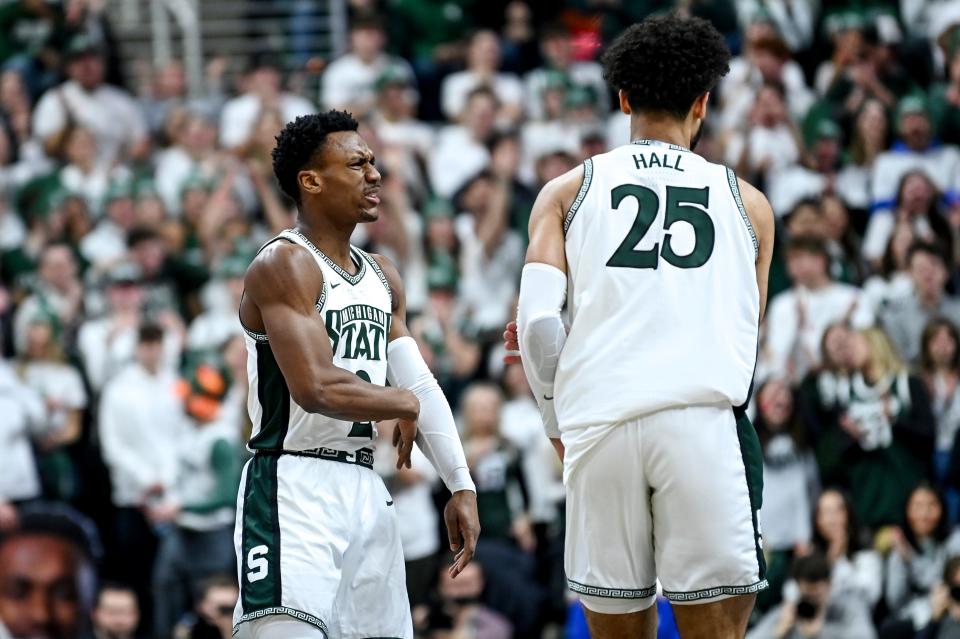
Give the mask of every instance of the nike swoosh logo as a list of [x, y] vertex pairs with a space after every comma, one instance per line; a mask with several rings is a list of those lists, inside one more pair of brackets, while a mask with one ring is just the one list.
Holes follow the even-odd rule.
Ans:
[[390, 500], [386, 501], [386, 503], [387, 506], [391, 506], [395, 503], [394, 502], [393, 500]]
[[553, 396], [549, 396], [543, 395], [543, 399], [546, 401], [551, 401], [555, 398]]
[[331, 289], [338, 287], [340, 284], [341, 283], [337, 283], [335, 284], [331, 284]]

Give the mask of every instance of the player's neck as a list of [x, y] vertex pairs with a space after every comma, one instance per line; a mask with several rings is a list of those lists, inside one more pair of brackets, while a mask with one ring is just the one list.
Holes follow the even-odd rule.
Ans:
[[297, 229], [325, 255], [348, 272], [352, 272], [354, 268], [351, 263], [350, 246], [350, 238], [355, 228], [355, 224], [346, 225], [341, 227], [330, 223], [325, 219], [307, 221], [301, 214], [297, 223]]
[[644, 115], [634, 114], [631, 118], [631, 141], [640, 139], [649, 140], [656, 140], [687, 148], [689, 147], [691, 136], [686, 130], [685, 122], [669, 118], [660, 117], [656, 118]]

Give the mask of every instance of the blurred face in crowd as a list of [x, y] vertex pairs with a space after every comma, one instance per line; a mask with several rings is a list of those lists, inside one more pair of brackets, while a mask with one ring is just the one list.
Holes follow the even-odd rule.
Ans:
[[572, 42], [570, 37], [562, 35], [558, 33], [554, 33], [542, 41], [541, 48], [542, 53], [548, 64], [552, 69], [563, 70], [569, 66], [572, 58]]
[[910, 273], [916, 292], [920, 299], [932, 301], [939, 300], [942, 294], [948, 278], [948, 273], [942, 261], [938, 257], [927, 252], [917, 251], [911, 256], [909, 265]]
[[864, 333], [860, 331], [851, 331], [845, 350], [847, 358], [847, 367], [851, 370], [858, 370], [862, 371], [866, 370], [870, 363], [872, 358], [872, 352], [870, 342]]
[[268, 100], [276, 96], [280, 93], [281, 85], [281, 76], [278, 70], [272, 67], [266, 66], [255, 69], [250, 75], [248, 81], [248, 89], [253, 92]]
[[545, 184], [551, 180], [560, 176], [573, 168], [576, 164], [573, 158], [565, 153], [554, 153], [541, 157], [536, 164], [536, 169], [537, 179], [540, 184]]
[[114, 283], [108, 288], [107, 293], [110, 306], [114, 312], [123, 313], [133, 313], [140, 311], [144, 297], [143, 289], [140, 285], [130, 282]]
[[766, 425], [773, 431], [781, 431], [787, 424], [793, 411], [793, 398], [788, 385], [779, 380], [771, 380], [765, 384], [759, 395], [758, 400], [760, 411]]
[[906, 222], [899, 222], [895, 227], [888, 245], [888, 250], [892, 257], [893, 263], [897, 271], [904, 271], [908, 270], [908, 255], [910, 246], [915, 240], [915, 234], [910, 224]]
[[232, 637], [233, 613], [239, 594], [238, 589], [234, 586], [215, 586], [207, 589], [199, 606], [199, 613], [219, 629], [224, 637]]
[[951, 367], [956, 358], [956, 354], [958, 346], [953, 335], [948, 327], [941, 325], [932, 333], [926, 346], [927, 353], [935, 366], [947, 368]]
[[913, 173], [904, 178], [899, 195], [898, 209], [914, 215], [922, 215], [928, 211], [936, 193], [933, 184], [923, 174]]
[[453, 219], [450, 217], [437, 216], [429, 219], [426, 231], [428, 242], [432, 250], [439, 250], [451, 253], [455, 250], [456, 244], [456, 237]]
[[780, 93], [772, 87], [768, 86], [764, 86], [758, 91], [754, 108], [754, 115], [759, 124], [764, 127], [769, 128], [775, 127], [785, 121], [786, 117], [786, 111], [783, 99]]
[[106, 213], [111, 222], [117, 226], [122, 230], [127, 231], [134, 227], [136, 220], [136, 210], [133, 198], [125, 195], [117, 197], [112, 197], [106, 204]]
[[833, 171], [837, 166], [841, 150], [839, 142], [836, 138], [822, 137], [816, 140], [812, 150], [815, 166], [818, 171], [822, 173], [828, 173]]
[[209, 193], [205, 188], [199, 187], [193, 187], [185, 190], [182, 194], [181, 204], [185, 220], [193, 224], [198, 224], [201, 216], [206, 206], [209, 197]]
[[490, 179], [486, 177], [478, 177], [473, 180], [462, 193], [461, 198], [461, 203], [464, 210], [476, 216], [482, 216], [486, 211], [487, 205], [492, 194], [493, 189], [493, 185]]
[[351, 51], [363, 61], [369, 63], [378, 57], [382, 52], [386, 41], [385, 36], [382, 30], [378, 28], [370, 26], [366, 26], [362, 28], [356, 28], [350, 31], [350, 45]]
[[391, 120], [401, 119], [412, 117], [413, 113], [413, 102], [410, 98], [410, 92], [405, 84], [398, 82], [392, 82], [382, 87], [380, 94], [380, 110]]
[[160, 273], [167, 257], [167, 250], [163, 239], [159, 237], [153, 237], [139, 241], [130, 249], [131, 255], [136, 263], [140, 266], [141, 270], [148, 276], [155, 276]]
[[217, 131], [214, 123], [199, 115], [188, 115], [182, 129], [183, 132], [179, 139], [185, 150], [194, 158], [201, 158], [208, 152], [213, 150], [215, 146]]
[[824, 364], [830, 369], [839, 369], [846, 368], [850, 359], [848, 351], [852, 333], [844, 324], [834, 324], [827, 329], [823, 338], [823, 346]]
[[825, 490], [817, 501], [815, 513], [815, 525], [818, 532], [828, 543], [840, 540], [846, 542], [848, 533], [849, 517], [843, 496], [837, 490]]
[[821, 254], [804, 250], [789, 250], [787, 257], [787, 270], [792, 280], [795, 284], [805, 288], [816, 288], [823, 285], [829, 281], [827, 257]]
[[484, 30], [475, 34], [470, 43], [468, 54], [468, 65], [471, 70], [489, 72], [498, 69], [500, 64], [500, 45], [498, 36], [492, 31]]
[[163, 344], [162, 340], [147, 340], [138, 342], [136, 352], [136, 356], [138, 363], [150, 373], [155, 374], [160, 370], [163, 359]]
[[107, 639], [125, 639], [133, 637], [139, 622], [140, 614], [137, 600], [133, 591], [123, 589], [107, 588], [100, 593], [97, 603], [92, 615], [95, 628], [100, 638]]
[[493, 387], [485, 386], [478, 386], [469, 390], [464, 398], [464, 404], [463, 411], [467, 426], [468, 433], [473, 436], [491, 436], [497, 433], [499, 424], [501, 404], [501, 397], [499, 391]]
[[58, 290], [65, 291], [71, 287], [76, 281], [77, 267], [75, 258], [71, 250], [66, 245], [55, 245], [50, 247], [43, 253], [39, 271], [41, 279], [49, 285]]
[[471, 96], [464, 112], [464, 124], [470, 131], [475, 140], [482, 141], [489, 137], [493, 131], [497, 110], [497, 104], [495, 99], [490, 93], [479, 93]]
[[840, 66], [844, 66], [852, 64], [856, 62], [862, 58], [864, 51], [864, 44], [863, 35], [861, 31], [857, 29], [848, 28], [840, 31], [834, 37], [834, 62]]
[[87, 169], [92, 168], [96, 158], [96, 140], [90, 131], [84, 128], [76, 128], [71, 132], [65, 147], [65, 154], [67, 162], [82, 168]]
[[782, 70], [786, 60], [768, 47], [759, 47], [752, 51], [751, 58], [754, 64], [764, 80], [779, 80], [782, 74]]
[[511, 397], [517, 397], [530, 396], [531, 392], [528, 382], [521, 364], [511, 364], [506, 366], [504, 373], [504, 382], [508, 392]]
[[86, 91], [92, 91], [102, 84], [104, 77], [104, 63], [102, 58], [98, 53], [90, 52], [76, 57], [69, 62], [67, 66], [68, 76], [75, 81]]
[[819, 237], [823, 235], [821, 212], [818, 206], [812, 202], [801, 202], [790, 213], [787, 223], [788, 230], [792, 236], [815, 236]]
[[78, 582], [81, 558], [75, 548], [68, 542], [50, 535], [27, 534], [9, 539], [0, 547], [0, 619], [15, 638], [67, 639], [78, 637], [81, 623], [81, 609]]
[[762, 40], [775, 38], [779, 36], [773, 23], [764, 21], [755, 21], [748, 25], [745, 31], [744, 36], [747, 46], [754, 46], [758, 42]]
[[157, 194], [151, 194], [137, 199], [135, 207], [135, 217], [137, 225], [151, 226], [155, 227], [161, 225], [166, 219], [166, 211], [164, 202]]
[[943, 507], [937, 495], [931, 490], [927, 488], [918, 488], [909, 497], [906, 509], [907, 523], [917, 540], [928, 538], [935, 532], [943, 515]]
[[542, 96], [543, 106], [546, 120], [550, 121], [563, 119], [566, 114], [566, 90], [561, 86], [556, 87], [551, 87], [544, 90]]
[[821, 201], [821, 218], [826, 235], [828, 237], [835, 240], [839, 240], [846, 234], [849, 224], [849, 214], [845, 205], [842, 200], [835, 196], [826, 196]]
[[928, 146], [931, 136], [931, 128], [929, 119], [927, 115], [923, 113], [907, 113], [900, 118], [899, 125], [900, 136], [907, 147], [915, 151], [922, 151]]
[[29, 326], [27, 330], [26, 341], [26, 354], [29, 359], [36, 360], [46, 359], [49, 355], [51, 348], [53, 336], [52, 328], [49, 322], [45, 321], [34, 321]]
[[829, 599], [831, 586], [829, 579], [825, 580], [815, 581], [798, 580], [797, 584], [801, 599], [811, 602], [819, 609], [826, 605]]
[[174, 98], [183, 96], [186, 92], [186, 80], [183, 65], [175, 61], [169, 63], [158, 72], [155, 78], [155, 91], [158, 98]]

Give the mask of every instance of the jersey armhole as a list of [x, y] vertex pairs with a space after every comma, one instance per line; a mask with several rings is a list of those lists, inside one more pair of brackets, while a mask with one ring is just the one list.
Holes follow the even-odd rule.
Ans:
[[580, 206], [585, 198], [591, 184], [593, 173], [593, 162], [591, 158], [587, 158], [583, 163], [584, 172], [580, 188], [574, 201], [571, 205], [567, 212], [564, 220], [563, 229], [564, 236], [566, 236]]
[[742, 219], [750, 236], [754, 250], [755, 256], [755, 260], [759, 258], [759, 245], [756, 233], [745, 209], [740, 192], [737, 178], [735, 173], [731, 168], [726, 167], [728, 183], [732, 196], [737, 206]]

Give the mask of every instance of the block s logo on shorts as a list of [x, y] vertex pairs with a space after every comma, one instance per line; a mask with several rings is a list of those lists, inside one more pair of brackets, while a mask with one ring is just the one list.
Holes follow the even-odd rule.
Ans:
[[265, 545], [260, 545], [250, 549], [247, 556], [247, 566], [249, 570], [246, 574], [248, 581], [252, 583], [263, 579], [267, 577], [269, 568], [269, 564], [266, 555], [270, 549]]

